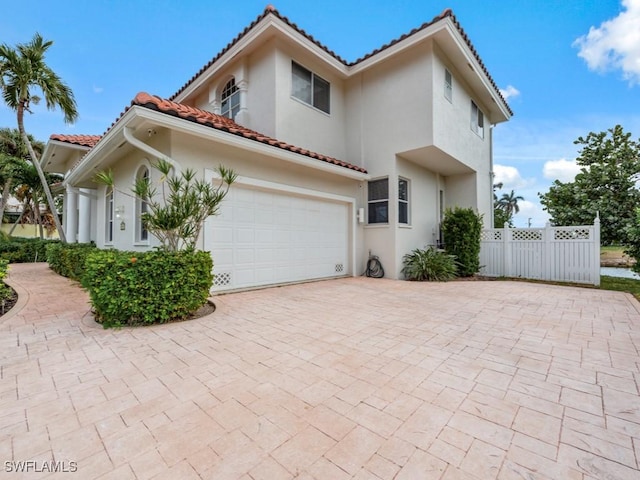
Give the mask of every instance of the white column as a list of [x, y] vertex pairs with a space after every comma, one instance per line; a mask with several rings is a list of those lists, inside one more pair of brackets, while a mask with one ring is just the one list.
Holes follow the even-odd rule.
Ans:
[[86, 189], [80, 189], [80, 193], [78, 199], [78, 242], [82, 243], [86, 243], [90, 242], [91, 222], [91, 207], [90, 190]]
[[242, 80], [236, 83], [239, 90], [239, 110], [235, 118], [236, 123], [240, 125], [245, 125], [245, 126], [249, 124], [249, 112], [247, 106], [247, 101], [248, 83], [246, 80]]
[[78, 194], [76, 189], [68, 186], [67, 190], [66, 215], [67, 219], [65, 232], [68, 243], [75, 243], [77, 240], [78, 212], [77, 207]]

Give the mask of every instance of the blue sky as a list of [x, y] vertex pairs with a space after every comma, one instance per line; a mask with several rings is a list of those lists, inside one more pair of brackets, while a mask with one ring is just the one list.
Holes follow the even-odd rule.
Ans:
[[[515, 117], [494, 129], [494, 156], [496, 180], [504, 182], [504, 192], [513, 189], [525, 199], [516, 218], [516, 226], [542, 226], [546, 220], [537, 193], [546, 191], [555, 177], [569, 182], [576, 171], [574, 161], [578, 151], [572, 141], [593, 131], [603, 131], [619, 123], [637, 139], [640, 135], [640, 0], [406, 0], [386, 1], [329, 0], [319, 3], [294, 0], [273, 0], [273, 4], [283, 15], [350, 62], [433, 18], [446, 8], [452, 8], [498, 86], [506, 93]], [[64, 125], [61, 113], [38, 106], [26, 120], [27, 130], [44, 142], [52, 133], [102, 134], [140, 90], [166, 97], [171, 95], [261, 13], [269, 2], [250, 0], [244, 2], [144, 0], [43, 1], [23, 0], [19, 10], [28, 14], [0, 16], [0, 43], [14, 44], [29, 41], [36, 30], [54, 42], [47, 57], [48, 64], [68, 83], [76, 95], [80, 116], [75, 125]], [[15, 126], [14, 115], [0, 104], [0, 126]], [[6, 13], [9, 0], [0, 0], [0, 9]]]

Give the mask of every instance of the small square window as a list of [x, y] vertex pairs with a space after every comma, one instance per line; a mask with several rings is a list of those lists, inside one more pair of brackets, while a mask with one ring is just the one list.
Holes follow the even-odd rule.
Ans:
[[384, 223], [388, 223], [389, 219], [388, 210], [389, 199], [388, 190], [388, 178], [368, 182], [368, 224]]

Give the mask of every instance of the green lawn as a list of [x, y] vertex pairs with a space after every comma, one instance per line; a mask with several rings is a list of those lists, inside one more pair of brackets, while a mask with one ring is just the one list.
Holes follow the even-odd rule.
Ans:
[[640, 301], [640, 280], [607, 276], [601, 276], [601, 283], [599, 288], [605, 290], [610, 290], [627, 292], [633, 294]]

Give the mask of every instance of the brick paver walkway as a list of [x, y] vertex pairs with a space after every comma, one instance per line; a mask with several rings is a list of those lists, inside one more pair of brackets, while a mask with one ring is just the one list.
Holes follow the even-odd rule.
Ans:
[[[217, 312], [194, 321], [136, 329], [104, 330], [93, 322], [85, 294], [77, 285], [52, 273], [42, 264], [11, 265], [10, 282], [19, 289], [24, 303], [0, 320], [0, 478], [223, 479], [440, 479], [619, 480], [640, 479], [638, 460], [640, 456], [640, 316], [637, 302], [624, 293], [516, 282], [455, 282], [436, 284], [353, 278], [269, 289], [216, 297]], [[47, 476], [51, 467], [78, 471]]]

